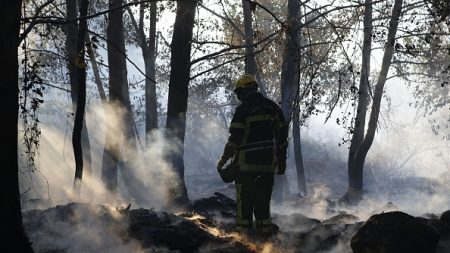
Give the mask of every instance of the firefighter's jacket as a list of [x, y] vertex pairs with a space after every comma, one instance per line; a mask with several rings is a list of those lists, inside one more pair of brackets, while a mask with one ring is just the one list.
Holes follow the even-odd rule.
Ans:
[[286, 157], [288, 128], [281, 110], [277, 104], [256, 92], [245, 99], [242, 104], [237, 107], [229, 128], [230, 135], [224, 151], [224, 159], [234, 156], [234, 160], [238, 165], [239, 171], [244, 172], [265, 172], [274, 173], [275, 168], [277, 163], [285, 163]]

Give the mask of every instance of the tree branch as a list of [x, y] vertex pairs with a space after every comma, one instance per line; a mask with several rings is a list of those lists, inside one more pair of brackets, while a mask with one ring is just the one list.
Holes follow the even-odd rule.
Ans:
[[88, 32], [95, 35], [101, 39], [105, 41], [110, 43], [112, 46], [122, 54], [124, 55], [127, 60], [131, 64], [146, 78], [152, 82], [156, 84], [157, 82], [151, 78], [149, 77], [126, 55], [126, 52], [124, 52], [121, 50], [115, 45], [109, 41], [108, 40], [108, 39], [101, 35], [93, 31], [89, 30], [88, 31]]
[[[18, 44], [20, 44], [26, 36], [30, 33], [34, 26], [30, 23], [27, 28], [25, 28], [23, 32], [19, 36]], [[34, 18], [38, 17], [38, 16], [43, 9], [47, 6], [53, 2], [55, 1], [53, 0], [49, 0], [37, 8], [33, 17]]]
[[[99, 16], [104, 15], [116, 10], [125, 8], [130, 6], [157, 1], [170, 1], [168, 0], [142, 0], [136, 1], [131, 2], [112, 8], [89, 15], [79, 17], [75, 19], [68, 19], [63, 17], [51, 16], [40, 16], [36, 15], [32, 17], [25, 17], [20, 20], [25, 23], [29, 22], [29, 25], [23, 33], [19, 37], [19, 45], [24, 38], [25, 38], [35, 25], [40, 24], [63, 24], [74, 23], [81, 20], [87, 19], [91, 19]], [[55, 0], [50, 0], [45, 4], [49, 4]]]
[[[198, 73], [192, 77], [190, 77], [190, 80], [192, 80], [202, 75], [220, 67], [232, 62], [243, 59], [244, 58], [250, 56], [246, 54], [245, 55], [229, 60], [208, 69], [199, 73]], [[269, 41], [259, 50], [252, 53], [255, 55], [261, 53], [273, 40], [273, 39]]]
[[[247, 46], [243, 45], [231, 45], [231, 46], [210, 54], [200, 57], [191, 61], [191, 65], [192, 65], [201, 61], [206, 60], [212, 57], [214, 57], [223, 53], [226, 52], [237, 49], [245, 48]], [[254, 47], [256, 47], [261, 44], [275, 36], [275, 35], [281, 31], [282, 30], [279, 30], [269, 35], [257, 42], [252, 45]]]
[[212, 10], [204, 5], [205, 4], [199, 3], [199, 6], [216, 16], [220, 18], [229, 23], [238, 34], [241, 38], [245, 38], [245, 35], [233, 21], [229, 18], [227, 14], [224, 14], [227, 16], [223, 16]]

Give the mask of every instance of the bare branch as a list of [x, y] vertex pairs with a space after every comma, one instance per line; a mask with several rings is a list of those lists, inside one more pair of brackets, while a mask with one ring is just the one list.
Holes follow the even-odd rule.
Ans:
[[[192, 80], [200, 76], [213, 70], [223, 66], [232, 62], [237, 61], [249, 56], [250, 55], [246, 54], [244, 55], [239, 57], [226, 61], [221, 64], [217, 65], [199, 73], [198, 73], [189, 79]], [[253, 54], [255, 55], [261, 53], [273, 40], [273, 39], [269, 41], [261, 48], [261, 49], [254, 52]]]
[[439, 78], [436, 76], [432, 75], [421, 72], [410, 72], [406, 74], [404, 73], [402, 73], [394, 75], [388, 77], [387, 80], [398, 77], [405, 78], [405, 75], [414, 76], [421, 76], [431, 78]]
[[[247, 46], [243, 45], [231, 45], [231, 46], [218, 51], [201, 57], [193, 60], [191, 61], [191, 65], [197, 63], [201, 61], [206, 60], [212, 57], [214, 57], [223, 53], [226, 52], [237, 49], [244, 48]], [[257, 42], [252, 45], [254, 47], [256, 47], [261, 44], [265, 42], [273, 37], [281, 31], [282, 30], [279, 30], [269, 35]]]
[[339, 73], [339, 77], [338, 84], [339, 84], [338, 88], [338, 92], [337, 97], [335, 101], [335, 102], [330, 109], [330, 111], [325, 120], [324, 124], [328, 121], [331, 116], [333, 111], [334, 111], [334, 109], [338, 103], [340, 97], [342, 84], [342, 76], [340, 70]]
[[[26, 36], [30, 33], [34, 26], [30, 23], [27, 28], [25, 28], [22, 34], [20, 34], [18, 42], [18, 44], [20, 44]], [[38, 16], [43, 9], [50, 4], [54, 2], [54, 0], [49, 0], [37, 8], [36, 9], [35, 13], [33, 17], [34, 18], [38, 17]]]
[[438, 64], [447, 63], [449, 62], [445, 60], [439, 61], [435, 61], [421, 62], [407, 61], [395, 60], [397, 61], [392, 61], [392, 64], [403, 64], [420, 65], [433, 65]]
[[[107, 14], [113, 11], [135, 5], [157, 1], [165, 1], [163, 0], [142, 0], [136, 1], [131, 2], [112, 8], [102, 11], [89, 15], [79, 17], [75, 19], [68, 19], [64, 17], [52, 16], [38, 16], [39, 13], [32, 17], [25, 17], [20, 20], [26, 23], [29, 22], [29, 24], [25, 31], [19, 36], [19, 45], [24, 38], [25, 38], [35, 25], [40, 24], [63, 24], [74, 23], [78, 21], [86, 19], [90, 19]], [[55, 0], [50, 0], [45, 4], [49, 4]], [[168, 1], [170, 0], [165, 0]]]
[[233, 21], [229, 18], [227, 14], [224, 14], [227, 16], [223, 16], [212, 10], [204, 5], [205, 4], [199, 3], [199, 6], [211, 13], [229, 23], [232, 27], [238, 34], [241, 38], [245, 38], [245, 35]]
[[156, 84], [157, 82], [151, 78], [146, 75], [130, 58], [126, 55], [126, 52], [121, 51], [118, 47], [109, 41], [108, 39], [101, 35], [93, 31], [89, 30], [88, 31], [88, 32], [95, 35], [101, 39], [105, 41], [110, 43], [114, 48], [114, 49], [119, 51], [120, 53], [124, 55], [127, 60], [131, 64], [146, 78], [152, 82]]

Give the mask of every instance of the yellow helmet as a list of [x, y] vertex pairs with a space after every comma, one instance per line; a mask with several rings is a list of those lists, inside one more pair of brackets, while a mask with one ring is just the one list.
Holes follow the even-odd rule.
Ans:
[[238, 89], [239, 88], [245, 88], [254, 85], [258, 84], [257, 83], [256, 79], [253, 75], [249, 74], [244, 74], [241, 76], [235, 81], [234, 86], [234, 90]]

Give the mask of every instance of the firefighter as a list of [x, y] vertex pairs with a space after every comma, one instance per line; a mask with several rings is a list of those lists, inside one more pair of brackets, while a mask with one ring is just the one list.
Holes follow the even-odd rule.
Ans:
[[[272, 235], [272, 226], [270, 210], [270, 204], [275, 172], [280, 175], [285, 174], [286, 164], [287, 136], [288, 129], [282, 111], [278, 105], [258, 92], [258, 85], [254, 76], [245, 73], [235, 83], [234, 92], [241, 103], [236, 109], [229, 128], [230, 135], [226, 144], [222, 155], [216, 164], [219, 173], [230, 158], [237, 169], [235, 181], [237, 212], [236, 227], [238, 231], [247, 232], [253, 231], [254, 226], [257, 235]], [[255, 219], [253, 224], [253, 215]]]

